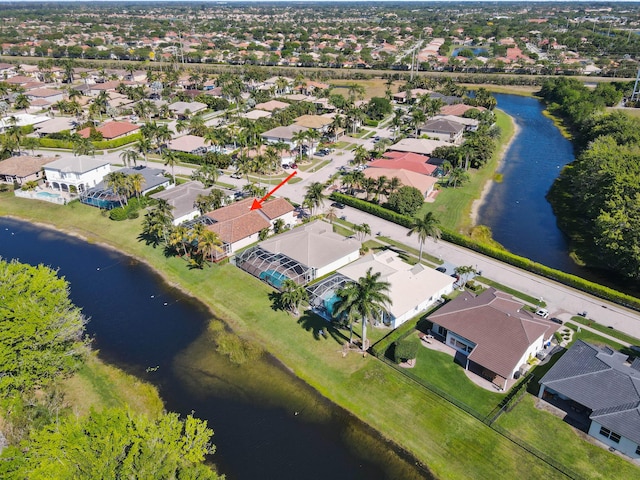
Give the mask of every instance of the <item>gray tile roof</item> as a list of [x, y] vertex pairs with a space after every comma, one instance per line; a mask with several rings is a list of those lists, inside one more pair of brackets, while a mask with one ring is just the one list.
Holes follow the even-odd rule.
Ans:
[[583, 405], [592, 410], [591, 419], [639, 444], [640, 440], [640, 371], [627, 362], [627, 355], [607, 348], [600, 348], [577, 339], [574, 344], [543, 377], [539, 382], [544, 386]]

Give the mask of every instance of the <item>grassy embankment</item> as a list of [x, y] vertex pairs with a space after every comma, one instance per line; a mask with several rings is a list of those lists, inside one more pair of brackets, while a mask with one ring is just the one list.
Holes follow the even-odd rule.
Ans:
[[72, 415], [86, 415], [90, 409], [112, 408], [128, 406], [134, 412], [156, 417], [162, 413], [164, 407], [157, 390], [154, 386], [144, 382], [139, 379], [101, 361], [96, 355], [92, 354], [78, 372], [61, 383], [65, 396], [65, 401]]
[[[239, 336], [254, 340], [277, 357], [297, 375], [314, 387], [322, 394], [350, 411], [391, 440], [403, 446], [441, 478], [558, 478], [557, 471], [475, 419], [376, 360], [351, 353], [343, 358], [340, 346], [348, 332], [331, 331], [327, 340], [314, 334], [321, 328], [326, 328], [326, 322], [306, 314], [298, 320], [283, 312], [273, 310], [269, 296], [272, 291], [270, 287], [229, 264], [201, 270], [189, 270], [182, 259], [164, 257], [160, 248], [154, 249], [137, 240], [142, 218], [124, 222], [112, 222], [93, 208], [76, 203], [66, 207], [15, 198], [5, 193], [0, 195], [0, 215], [11, 215], [53, 225], [61, 229], [82, 235], [90, 241], [108, 244], [150, 263], [171, 283], [189, 291], [208, 305], [216, 315], [228, 322]], [[610, 454], [606, 469], [580, 472], [587, 478], [622, 477], [632, 478], [638, 472], [627, 462]], [[577, 439], [552, 454], [561, 462], [567, 453], [582, 448]]]
[[491, 160], [481, 169], [470, 171], [470, 181], [461, 186], [455, 187], [442, 187], [434, 203], [425, 203], [416, 216], [421, 216], [430, 211], [434, 213], [440, 221], [443, 228], [448, 230], [467, 233], [471, 226], [471, 210], [473, 202], [480, 197], [487, 182], [491, 181], [500, 162], [505, 147], [514, 135], [515, 127], [510, 117], [500, 110], [496, 110], [496, 122], [502, 133], [495, 153]]

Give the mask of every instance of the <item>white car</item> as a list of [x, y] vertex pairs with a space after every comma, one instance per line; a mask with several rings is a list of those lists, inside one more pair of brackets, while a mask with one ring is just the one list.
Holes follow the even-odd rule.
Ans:
[[540, 308], [538, 308], [535, 313], [537, 315], [542, 317], [546, 319], [547, 318], [549, 317], [549, 313], [546, 309]]

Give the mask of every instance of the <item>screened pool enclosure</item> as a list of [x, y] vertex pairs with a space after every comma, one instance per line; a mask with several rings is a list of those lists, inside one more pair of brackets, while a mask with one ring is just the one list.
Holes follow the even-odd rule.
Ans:
[[303, 285], [314, 279], [314, 270], [281, 253], [272, 253], [265, 250], [259, 246], [255, 246], [242, 252], [235, 257], [235, 263], [238, 267], [278, 289], [281, 290], [285, 280], [290, 279], [300, 285]]

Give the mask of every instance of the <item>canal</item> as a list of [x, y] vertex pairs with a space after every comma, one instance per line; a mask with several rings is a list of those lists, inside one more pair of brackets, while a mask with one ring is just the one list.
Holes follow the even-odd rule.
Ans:
[[87, 329], [101, 358], [157, 386], [168, 410], [206, 419], [215, 432], [213, 439], [217, 451], [211, 459], [229, 479], [297, 477], [308, 479], [365, 479], [428, 478], [426, 470], [417, 470], [413, 461], [350, 414], [325, 399], [267, 355], [249, 365], [238, 366], [219, 354], [207, 328], [213, 316], [205, 306], [168, 285], [148, 267], [132, 258], [61, 233], [0, 216], [0, 257], [32, 264], [46, 264], [57, 270], [70, 282], [72, 299], [90, 320]]

